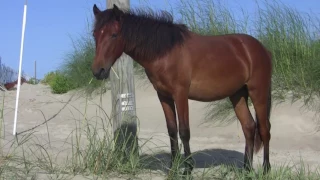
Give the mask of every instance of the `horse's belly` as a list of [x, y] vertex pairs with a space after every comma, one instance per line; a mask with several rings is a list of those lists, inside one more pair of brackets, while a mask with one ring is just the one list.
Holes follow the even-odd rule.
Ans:
[[217, 91], [212, 92], [204, 91], [199, 91], [198, 89], [197, 93], [196, 93], [192, 91], [189, 92], [189, 99], [198, 101], [207, 102], [219, 100], [223, 99], [230, 96], [230, 95], [234, 93], [221, 92]]
[[241, 78], [238, 78], [233, 80], [217, 81], [211, 80], [213, 81], [202, 81], [191, 83], [191, 85], [189, 91], [189, 99], [195, 100], [198, 101], [208, 102], [223, 99], [232, 95], [241, 88], [245, 85], [245, 80]]

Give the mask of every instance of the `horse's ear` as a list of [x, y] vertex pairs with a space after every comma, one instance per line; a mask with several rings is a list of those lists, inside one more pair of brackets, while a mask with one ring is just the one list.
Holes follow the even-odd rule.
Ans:
[[95, 3], [93, 7], [93, 12], [95, 16], [96, 16], [101, 13], [101, 11], [96, 5]]
[[119, 10], [118, 6], [115, 4], [113, 6], [113, 10]]
[[122, 17], [123, 13], [118, 7], [118, 6], [114, 4], [113, 7], [113, 12], [115, 16], [117, 21], [120, 21], [121, 17]]

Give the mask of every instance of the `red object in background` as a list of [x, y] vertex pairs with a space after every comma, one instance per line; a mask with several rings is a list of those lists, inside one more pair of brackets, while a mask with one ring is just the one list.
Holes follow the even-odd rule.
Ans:
[[[16, 80], [16, 81], [4, 84], [4, 85], [7, 90], [11, 90], [13, 88], [18, 84], [18, 80]], [[21, 86], [25, 81], [26, 83], [26, 79], [23, 77], [21, 77]]]

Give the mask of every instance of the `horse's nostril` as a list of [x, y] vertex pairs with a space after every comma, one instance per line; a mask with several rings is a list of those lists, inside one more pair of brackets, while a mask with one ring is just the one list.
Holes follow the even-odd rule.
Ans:
[[106, 69], [104, 68], [99, 68], [101, 69], [96, 69], [96, 71], [93, 71], [93, 75], [98, 79], [101, 80], [99, 79], [104, 79], [108, 77], [109, 75]]
[[99, 77], [104, 73], [105, 69], [103, 68], [98, 69], [100, 70], [96, 69], [98, 70], [93, 70], [93, 75], [97, 77]]

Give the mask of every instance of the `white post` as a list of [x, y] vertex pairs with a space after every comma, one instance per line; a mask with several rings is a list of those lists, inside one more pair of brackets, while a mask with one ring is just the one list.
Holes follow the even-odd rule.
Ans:
[[19, 69], [18, 76], [18, 82], [17, 87], [16, 100], [15, 111], [14, 122], [13, 131], [13, 135], [16, 135], [16, 131], [17, 117], [18, 110], [19, 96], [21, 83], [21, 79], [22, 63], [23, 52], [24, 38], [26, 22], [27, 3], [27, 0], [25, 0], [24, 9], [23, 19], [22, 30], [21, 44], [20, 55]]

